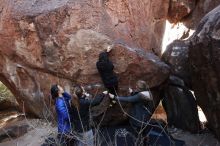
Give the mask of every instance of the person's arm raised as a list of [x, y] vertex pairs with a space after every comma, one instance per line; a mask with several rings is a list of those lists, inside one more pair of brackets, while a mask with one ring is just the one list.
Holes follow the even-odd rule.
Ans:
[[131, 96], [117, 96], [116, 99], [122, 102], [135, 103], [141, 101], [141, 96], [138, 94]]
[[104, 97], [104, 95], [102, 94], [100, 95], [99, 95], [92, 99], [80, 99], [80, 104], [90, 106], [95, 106], [99, 104], [100, 104]]
[[135, 102], [145, 101], [149, 101], [153, 100], [153, 99], [149, 91], [143, 91], [139, 93], [132, 96], [128, 96], [126, 97], [122, 96], [118, 96], [115, 98], [122, 102], [137, 103]]

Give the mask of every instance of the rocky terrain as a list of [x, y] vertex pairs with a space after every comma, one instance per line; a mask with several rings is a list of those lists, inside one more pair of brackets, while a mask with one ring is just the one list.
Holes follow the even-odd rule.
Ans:
[[[115, 72], [119, 79], [120, 86], [119, 95], [124, 95], [129, 87], [135, 87], [135, 82], [140, 79], [145, 80], [151, 89], [156, 101], [155, 108], [159, 104], [159, 100], [166, 99], [163, 104], [167, 113], [168, 119], [168, 124], [196, 133], [200, 130], [197, 109], [197, 104], [203, 109], [208, 121], [208, 127], [220, 141], [220, 112], [219, 108], [220, 102], [220, 70], [219, 66], [220, 60], [219, 25], [220, 9], [220, 0], [196, 0], [194, 1], [182, 0], [82, 0], [0, 0], [0, 80], [14, 95], [18, 104], [18, 109], [31, 116], [53, 120], [54, 114], [53, 105], [50, 96], [50, 85], [57, 83], [63, 85], [65, 90], [71, 93], [74, 85], [79, 84], [86, 86], [94, 94], [103, 91], [103, 86], [97, 70], [95, 64], [100, 53], [109, 47], [113, 48], [110, 57], [115, 66]], [[165, 30], [165, 26], [167, 19], [174, 27], [181, 23], [187, 28], [179, 39], [167, 46], [167, 50], [162, 55], [162, 42]], [[110, 120], [117, 116], [119, 108], [116, 108], [106, 116]], [[104, 102], [100, 107], [96, 107], [96, 110], [103, 111], [107, 108]], [[196, 31], [192, 36], [188, 35], [190, 30]], [[121, 119], [114, 118], [116, 122]], [[1, 107], [7, 104], [2, 103]]]

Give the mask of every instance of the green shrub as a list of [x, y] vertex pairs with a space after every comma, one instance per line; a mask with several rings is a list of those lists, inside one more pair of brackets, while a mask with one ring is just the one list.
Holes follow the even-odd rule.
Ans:
[[4, 100], [13, 100], [14, 98], [14, 97], [10, 90], [1, 82], [0, 83], [0, 102]]

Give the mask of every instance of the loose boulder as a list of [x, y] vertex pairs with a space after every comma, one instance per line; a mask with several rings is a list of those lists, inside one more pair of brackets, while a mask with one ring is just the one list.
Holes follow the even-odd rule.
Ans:
[[167, 114], [167, 121], [169, 126], [174, 126], [181, 129], [189, 131], [193, 133], [198, 133], [200, 129], [200, 123], [198, 113], [197, 104], [196, 100], [193, 95], [185, 85], [183, 81], [179, 78], [174, 76], [171, 76], [169, 80], [167, 85], [164, 90], [164, 97], [162, 102], [165, 110]]
[[187, 41], [180, 40], [176, 40], [169, 45], [168, 44], [166, 51], [164, 52], [162, 56], [162, 60], [170, 66], [171, 70], [171, 74], [180, 78], [183, 79], [183, 80], [188, 88], [191, 88], [191, 78], [189, 68], [189, 56], [188, 58], [189, 50], [189, 46]]

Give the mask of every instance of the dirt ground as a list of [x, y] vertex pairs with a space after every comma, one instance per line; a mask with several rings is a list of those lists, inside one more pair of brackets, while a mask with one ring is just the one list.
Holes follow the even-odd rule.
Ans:
[[[0, 146], [39, 146], [44, 143], [45, 139], [49, 137], [56, 137], [57, 133], [57, 129], [55, 125], [45, 120], [35, 119], [28, 119], [14, 111], [5, 113], [3, 114], [2, 115], [0, 111], [0, 130], [1, 130], [8, 127], [8, 126], [12, 126], [16, 125], [23, 124], [29, 125], [28, 132], [25, 134], [17, 138], [10, 138], [1, 143], [0, 142]], [[209, 132], [210, 131], [203, 132], [203, 134], [192, 134], [188, 132], [178, 129], [174, 128], [176, 129], [169, 129], [172, 133], [173, 137], [178, 138], [176, 139], [184, 140], [186, 144], [186, 146], [220, 146], [220, 144], [214, 136], [214, 135]], [[160, 119], [166, 121], [166, 117], [165, 113], [162, 108], [158, 108], [154, 114], [153, 118]]]
[[[29, 131], [24, 135], [16, 139], [15, 139], [1, 143], [0, 142], [0, 146], [40, 146], [48, 136], [52, 136], [53, 137], [56, 135], [57, 129], [54, 125], [53, 127], [52, 124], [42, 120], [36, 119], [23, 119], [22, 123], [23, 122], [26, 122], [31, 127]], [[215, 139], [213, 135], [207, 132], [208, 133], [202, 134], [190, 134], [189, 132], [185, 132], [181, 130], [176, 130], [173, 134], [174, 137], [185, 141], [186, 142], [186, 146], [220, 146], [220, 143]]]
[[57, 129], [56, 127], [52, 126], [52, 124], [46, 121], [44, 121], [37, 119], [25, 119], [19, 122], [27, 123], [30, 127], [28, 133], [18, 138], [10, 140], [11, 141], [5, 141], [7, 142], [0, 143], [0, 146], [39, 146], [44, 143], [45, 139], [46, 138], [50, 136], [55, 136]]
[[214, 135], [208, 132], [203, 134], [192, 134], [188, 132], [180, 130], [179, 129], [176, 133], [172, 134], [173, 136], [174, 137], [178, 139], [184, 140], [186, 144], [186, 146], [220, 146], [220, 144], [218, 140], [214, 137]]

